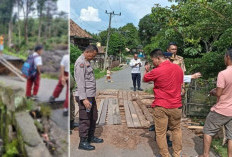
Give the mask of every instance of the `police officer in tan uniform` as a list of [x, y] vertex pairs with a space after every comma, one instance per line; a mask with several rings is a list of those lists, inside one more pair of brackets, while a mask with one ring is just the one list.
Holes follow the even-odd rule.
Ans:
[[169, 52], [173, 54], [174, 55], [170, 58], [171, 60], [174, 64], [178, 64], [182, 69], [185, 74], [186, 68], [184, 62], [184, 58], [178, 55], [177, 54], [177, 50], [178, 48], [176, 43], [172, 42], [170, 42], [167, 49], [167, 52]]
[[77, 85], [76, 101], [78, 102], [79, 106], [79, 134], [80, 138], [79, 149], [88, 150], [93, 150], [96, 148], [89, 143], [103, 143], [103, 139], [98, 138], [94, 136], [98, 114], [95, 97], [96, 95], [96, 81], [94, 76], [93, 69], [90, 64], [90, 61], [97, 55], [98, 51], [97, 47], [93, 45], [89, 45], [85, 50], [81, 56], [76, 60], [74, 72], [75, 78]]

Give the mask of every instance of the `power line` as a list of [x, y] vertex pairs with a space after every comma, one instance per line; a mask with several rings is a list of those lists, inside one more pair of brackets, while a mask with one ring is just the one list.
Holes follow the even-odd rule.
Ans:
[[108, 3], [111, 10], [113, 10], [109, 2], [109, 0], [107, 0]]
[[95, 0], [91, 0], [93, 1], [95, 6], [99, 9], [103, 11], [105, 11], [103, 8], [99, 7], [99, 6], [96, 2], [95, 4]]

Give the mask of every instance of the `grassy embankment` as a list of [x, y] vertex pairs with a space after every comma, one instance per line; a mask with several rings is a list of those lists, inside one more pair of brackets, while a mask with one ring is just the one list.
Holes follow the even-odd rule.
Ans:
[[[106, 73], [106, 71], [102, 71], [99, 69], [94, 69], [95, 78], [98, 79], [103, 78], [101, 77], [105, 77]], [[117, 67], [113, 68], [112, 67], [111, 72], [113, 72], [118, 71], [122, 69], [123, 68]]]

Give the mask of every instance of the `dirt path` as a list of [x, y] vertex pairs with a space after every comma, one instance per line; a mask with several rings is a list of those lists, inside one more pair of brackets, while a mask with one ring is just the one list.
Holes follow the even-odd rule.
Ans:
[[[106, 126], [98, 126], [96, 135], [99, 136], [106, 141], [102, 144], [94, 144], [97, 150], [89, 152], [81, 150], [78, 150], [79, 139], [78, 134], [78, 129], [76, 129], [70, 137], [70, 153], [71, 157], [77, 157], [81, 156], [90, 157], [158, 157], [159, 155], [157, 145], [154, 139], [154, 132], [150, 132], [146, 129], [129, 129], [125, 126]], [[202, 153], [203, 143], [202, 139], [198, 137], [192, 132], [184, 127], [182, 127], [183, 141], [183, 146], [182, 157], [194, 157]], [[211, 151], [210, 157], [216, 157]], [[171, 148], [170, 151], [171, 154]]]
[[[47, 102], [52, 94], [54, 89], [55, 89], [56, 85], [58, 82], [58, 80], [50, 79], [44, 79], [42, 78], [40, 82], [40, 86], [38, 94], [39, 100], [39, 101], [43, 102]], [[24, 82], [20, 81], [17, 77], [1, 76], [0, 74], [0, 83], [3, 83], [10, 86], [14, 86], [15, 85], [23, 88], [24, 90], [26, 86], [26, 82]], [[66, 89], [64, 88], [58, 99], [55, 100], [63, 100], [65, 99], [65, 95]]]

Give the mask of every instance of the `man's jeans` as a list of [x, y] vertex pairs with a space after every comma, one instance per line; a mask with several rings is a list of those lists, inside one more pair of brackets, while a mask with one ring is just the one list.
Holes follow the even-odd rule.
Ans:
[[173, 157], [180, 157], [180, 154], [182, 150], [182, 133], [180, 124], [181, 122], [182, 109], [174, 108], [176, 109], [168, 109], [161, 107], [155, 107], [154, 110], [154, 119], [155, 125], [156, 139], [158, 146], [160, 150], [160, 153], [162, 157], [167, 157], [171, 156], [169, 154], [166, 137], [167, 131], [167, 126], [169, 126], [169, 129], [172, 133], [173, 139], [172, 137], [173, 145]]
[[141, 82], [141, 74], [139, 73], [132, 73], [133, 87], [136, 88], [136, 83], [137, 81], [138, 90], [140, 88]]

